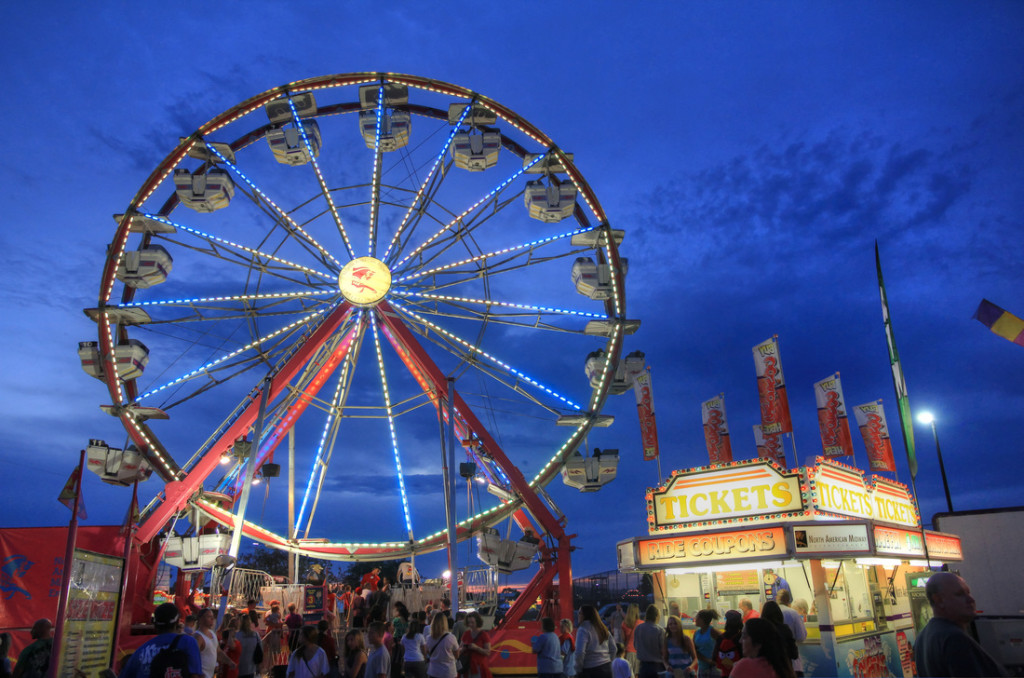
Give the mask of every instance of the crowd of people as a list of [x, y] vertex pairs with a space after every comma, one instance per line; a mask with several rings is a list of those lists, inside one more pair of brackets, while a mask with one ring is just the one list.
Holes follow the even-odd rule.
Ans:
[[[593, 606], [581, 607], [579, 629], [569, 651], [561, 650], [561, 672], [553, 671], [554, 638], [535, 639], [533, 650], [538, 656], [538, 674], [543, 678], [570, 677], [578, 674], [580, 678], [791, 678], [803, 675], [797, 644], [806, 638], [803, 616], [790, 607], [791, 601], [787, 591], [782, 591], [777, 601], [768, 601], [761, 610], [730, 610], [725, 613], [724, 628], [721, 632], [714, 625], [720, 614], [710, 608], [698, 611], [693, 618], [696, 628], [691, 636], [684, 631], [683, 612], [677, 607], [670, 607], [664, 626], [660, 624], [662, 612], [657, 605], [649, 605], [641, 619], [638, 604], [629, 605], [624, 614], [612, 614], [610, 630]], [[549, 626], [554, 629], [552, 620], [544, 620], [545, 637]]]
[[[144, 678], [155, 676], [202, 678], [490, 678], [491, 639], [478, 612], [459, 612], [453, 620], [447, 607], [430, 605], [413, 613], [401, 602], [384, 603], [367, 588], [357, 592], [344, 586], [337, 591], [337, 615], [328, 611], [316, 625], [306, 624], [293, 603], [283, 615], [279, 601], [271, 600], [268, 613], [258, 613], [255, 599], [244, 609], [229, 609], [218, 624], [218, 613], [210, 607], [184, 617], [173, 603], [158, 605], [153, 616], [156, 635], [131, 655], [118, 675], [122, 678]], [[531, 638], [538, 678], [795, 678], [804, 674], [798, 646], [808, 637], [804, 623], [806, 604], [794, 603], [788, 590], [782, 590], [758, 611], [745, 599], [738, 602], [740, 609], [726, 611], [721, 632], [714, 626], [719, 612], [708, 608], [696, 612], [692, 637], [684, 631], [681, 609], [671, 607], [663, 627], [660, 607], [650, 604], [641, 619], [636, 603], [614, 615], [607, 625], [593, 606], [582, 606], [574, 635], [572, 619], [541, 619], [541, 633]], [[918, 636], [913, 650], [918, 676], [1001, 676], [1006, 672], [966, 631], [977, 613], [968, 585], [954, 573], [940, 572], [930, 576], [925, 591], [934, 615]], [[0, 675], [30, 678], [45, 675], [53, 633], [52, 623], [42, 618], [32, 627], [32, 643], [21, 652], [13, 670], [6, 661], [0, 668]], [[366, 583], [386, 592], [387, 581], [372, 578]], [[0, 644], [9, 649], [10, 636], [1, 633]]]
[[208, 607], [184, 618], [172, 602], [158, 606], [152, 618], [158, 634], [132, 654], [119, 675], [129, 678], [145, 678], [168, 662], [174, 664], [167, 675], [200, 678], [380, 678], [491, 678], [489, 659], [491, 652], [490, 637], [478, 612], [459, 613], [454, 620], [439, 601], [413, 613], [401, 601], [390, 602], [388, 582], [374, 569], [355, 588], [340, 585], [331, 589], [332, 607], [315, 625], [307, 624], [293, 602], [283, 609], [279, 600], [268, 601], [269, 610], [261, 614], [254, 599], [243, 609], [228, 609], [218, 625], [216, 611]]

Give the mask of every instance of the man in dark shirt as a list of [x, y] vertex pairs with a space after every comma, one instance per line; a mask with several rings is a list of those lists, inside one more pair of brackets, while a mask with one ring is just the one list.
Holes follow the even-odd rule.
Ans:
[[914, 657], [919, 677], [971, 676], [1006, 676], [1003, 667], [984, 650], [966, 631], [976, 614], [975, 602], [966, 583], [961, 577], [949, 572], [938, 572], [930, 576], [924, 589], [934, 615], [918, 637], [914, 649]]

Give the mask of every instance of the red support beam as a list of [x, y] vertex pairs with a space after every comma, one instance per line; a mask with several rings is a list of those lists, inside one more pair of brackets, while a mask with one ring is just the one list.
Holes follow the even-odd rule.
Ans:
[[[210, 473], [218, 467], [221, 454], [231, 447], [234, 441], [246, 435], [258, 415], [261, 393], [253, 393], [247, 407], [222, 436], [210, 447], [185, 478], [179, 481], [168, 482], [165, 487], [165, 498], [146, 518], [140, 527], [137, 537], [138, 543], [148, 543], [161, 531], [173, 515], [184, 508], [188, 500], [201, 486]], [[344, 303], [328, 315], [310, 337], [281, 368], [273, 377], [269, 396], [271, 401], [279, 395], [320, 347], [340, 328], [351, 311], [351, 307]]]

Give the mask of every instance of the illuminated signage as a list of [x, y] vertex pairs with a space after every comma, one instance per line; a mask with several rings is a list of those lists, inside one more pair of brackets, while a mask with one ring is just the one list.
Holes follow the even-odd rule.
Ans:
[[358, 257], [345, 265], [339, 275], [338, 285], [345, 299], [356, 306], [366, 307], [373, 306], [382, 299], [390, 289], [392, 278], [391, 273], [386, 264], [372, 257]]
[[878, 526], [874, 526], [875, 553], [879, 555], [894, 555], [924, 557], [924, 550], [921, 532]]
[[772, 556], [781, 556], [787, 554], [783, 527], [777, 527], [750, 529], [692, 535], [640, 539], [636, 541], [638, 558], [636, 562], [639, 567], [654, 567], [684, 566], [714, 561], [757, 559]]
[[675, 474], [665, 486], [648, 494], [648, 518], [652, 532], [669, 528], [674, 530], [706, 528], [706, 522], [750, 516], [767, 515], [803, 511], [799, 472], [782, 472], [767, 462], [750, 463]]
[[811, 503], [818, 511], [913, 527], [920, 525], [915, 504], [906, 487], [898, 483], [874, 476], [872, 482], [866, 482], [861, 471], [839, 463], [821, 460], [818, 466], [807, 470], [811, 493]]
[[868, 526], [862, 523], [837, 522], [829, 524], [807, 525], [794, 525], [792, 529], [794, 540], [794, 553], [799, 554], [870, 553]]
[[962, 561], [963, 557], [960, 537], [952, 535], [928, 531], [926, 531], [926, 540], [929, 556], [932, 559]]

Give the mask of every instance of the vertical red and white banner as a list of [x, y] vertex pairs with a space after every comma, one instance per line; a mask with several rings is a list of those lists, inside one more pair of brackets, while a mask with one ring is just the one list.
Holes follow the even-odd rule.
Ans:
[[866, 447], [870, 470], [896, 472], [892, 447], [881, 399], [873, 402], [853, 407], [855, 418]]
[[643, 457], [645, 461], [659, 459], [659, 449], [654, 406], [653, 401], [653, 392], [650, 367], [635, 374], [633, 386], [637, 401], [637, 405], [643, 448]]
[[819, 424], [824, 454], [826, 457], [847, 456], [853, 456], [852, 439], [844, 403], [839, 372], [814, 384]]
[[762, 430], [766, 435], [791, 432], [792, 425], [777, 337], [773, 337], [752, 348], [756, 371], [760, 402]]
[[702, 403], [702, 417], [703, 429], [710, 463], [715, 464], [731, 462], [733, 460], [723, 393], [718, 396], [710, 399]]
[[764, 433], [761, 426], [754, 425], [753, 429], [755, 441], [759, 458], [770, 459], [783, 468], [787, 468], [785, 453], [782, 443], [782, 433]]

